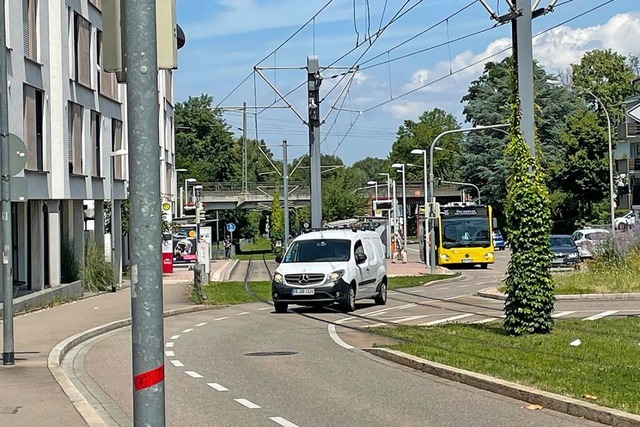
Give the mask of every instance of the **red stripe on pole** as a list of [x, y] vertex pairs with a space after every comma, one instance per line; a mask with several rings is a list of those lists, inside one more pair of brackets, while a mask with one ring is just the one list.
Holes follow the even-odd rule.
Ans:
[[133, 378], [134, 387], [135, 391], [139, 391], [146, 388], [150, 387], [164, 380], [164, 365], [162, 365], [157, 368], [137, 375]]

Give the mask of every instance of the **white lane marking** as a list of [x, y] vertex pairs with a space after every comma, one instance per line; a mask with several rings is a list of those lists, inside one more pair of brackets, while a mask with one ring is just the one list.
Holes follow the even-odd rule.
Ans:
[[342, 347], [346, 349], [353, 349], [354, 347], [348, 344], [341, 339], [338, 335], [336, 331], [336, 328], [334, 324], [329, 324], [328, 327], [328, 332], [332, 340], [337, 344]]
[[217, 383], [207, 383], [207, 385], [211, 387], [217, 391], [222, 392], [228, 391], [229, 390], [225, 387]]
[[289, 421], [284, 418], [280, 417], [270, 417], [269, 419], [280, 425], [284, 427], [299, 427], [299, 426]]
[[179, 335], [174, 335], [170, 337], [170, 340], [175, 340], [179, 338], [181, 336]]
[[475, 314], [471, 313], [465, 313], [467, 314], [462, 314], [450, 317], [429, 322], [419, 325], [420, 326], [431, 326], [450, 322], [472, 316]]
[[178, 360], [171, 360], [170, 362], [174, 365], [172, 366], [179, 367], [183, 367], [184, 365]]
[[499, 318], [498, 318], [491, 317], [487, 318], [472, 322], [471, 323], [475, 324], [479, 324], [488, 323], [494, 321], [499, 320]]
[[583, 321], [596, 320], [612, 315], [619, 312], [619, 310], [608, 310], [592, 316], [583, 319]]
[[402, 318], [395, 320], [392, 321], [392, 323], [399, 323], [408, 322], [414, 320], [420, 319], [426, 317], [430, 316], [428, 315], [419, 315], [417, 316], [413, 316]]
[[266, 307], [258, 309], [258, 311], [261, 311], [273, 309], [272, 308], [271, 306], [268, 307]]
[[426, 289], [416, 289], [418, 290], [413, 290], [408, 293], [410, 293], [414, 294], [423, 292]]
[[182, 331], [184, 333], [188, 333], [194, 330], [192, 328], [188, 328]]
[[208, 323], [206, 322], [203, 322], [199, 323], [194, 326], [199, 327], [206, 325]]
[[237, 316], [240, 316], [245, 315], [251, 313], [249, 312], [240, 312], [242, 313], [237, 313]]
[[167, 348], [172, 348], [174, 347], [174, 343], [172, 342], [167, 342], [166, 345]]
[[261, 407], [260, 406], [246, 399], [240, 398], [242, 399], [234, 399], [235, 401], [244, 406], [250, 409], [258, 409]]
[[219, 321], [224, 320], [229, 318], [227, 317], [222, 317], [214, 319], [214, 321]]
[[168, 357], [172, 357], [174, 356], [174, 352], [172, 351], [165, 351], [165, 355]]
[[193, 378], [202, 378], [202, 375], [194, 371], [185, 371], [185, 375], [186, 374]]
[[439, 287], [441, 288], [437, 288], [437, 290], [447, 290], [450, 288], [448, 287]]
[[561, 311], [563, 312], [559, 312], [552, 314], [553, 319], [554, 318], [557, 318], [566, 316], [576, 313], [576, 311]]
[[370, 324], [362, 326], [362, 328], [372, 328], [384, 326], [388, 326], [387, 325], [386, 323], [376, 323], [374, 324]]
[[459, 288], [464, 288], [470, 286], [468, 285], [464, 284], [466, 285], [459, 285]]

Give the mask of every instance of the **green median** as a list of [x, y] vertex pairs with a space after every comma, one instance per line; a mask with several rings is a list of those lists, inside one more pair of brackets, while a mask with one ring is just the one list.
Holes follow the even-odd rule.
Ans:
[[[479, 325], [455, 324], [431, 327], [400, 326], [393, 328], [375, 328], [374, 332], [403, 341], [391, 348], [436, 362], [483, 374], [629, 412], [640, 415], [640, 318], [626, 318], [591, 321], [567, 320], [558, 322], [552, 334], [515, 337], [506, 335], [500, 323]], [[581, 344], [574, 346], [569, 344], [579, 339]]]

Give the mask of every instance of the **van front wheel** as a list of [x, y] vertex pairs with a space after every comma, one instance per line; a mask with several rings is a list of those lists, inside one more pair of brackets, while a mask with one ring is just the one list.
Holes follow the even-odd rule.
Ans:
[[380, 290], [379, 292], [374, 299], [375, 304], [378, 305], [385, 305], [387, 301], [387, 285], [385, 280], [384, 279], [380, 285]]
[[355, 310], [355, 288], [354, 286], [350, 286], [341, 304], [341, 310], [346, 313], [351, 312]]

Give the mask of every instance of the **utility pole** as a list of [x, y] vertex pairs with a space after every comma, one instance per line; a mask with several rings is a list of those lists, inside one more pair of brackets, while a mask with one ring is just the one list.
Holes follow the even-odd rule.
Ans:
[[321, 150], [320, 127], [321, 123], [320, 112], [320, 101], [319, 90], [322, 80], [319, 69], [319, 62], [317, 56], [308, 56], [307, 61], [308, 83], [308, 116], [309, 138], [310, 174], [311, 208], [311, 224], [312, 228], [320, 228], [322, 225], [322, 204], [321, 171]]
[[289, 178], [288, 165], [288, 148], [287, 141], [285, 138], [283, 141], [283, 179], [284, 213], [284, 250], [288, 249], [290, 229], [289, 212], [289, 189], [288, 182]]
[[15, 365], [13, 317], [13, 299], [12, 222], [10, 186], [9, 150], [8, 107], [8, 92], [5, 21], [5, 6], [7, 2], [2, 1], [0, 5], [0, 47], [1, 51], [0, 58], [0, 171], [1, 177], [0, 188], [1, 202], [0, 206], [2, 222], [0, 240], [2, 247], [3, 321], [3, 365]]
[[122, 1], [124, 31], [123, 31], [127, 87], [127, 111], [129, 154], [131, 220], [132, 237], [131, 244], [132, 261], [131, 272], [131, 317], [133, 393], [133, 420], [135, 426], [165, 426], [165, 414], [163, 302], [161, 263], [161, 245], [162, 239], [159, 165], [158, 92], [158, 68], [155, 0]]
[[247, 111], [246, 102], [243, 102], [243, 108], [242, 106], [243, 114], [243, 124], [242, 128], [243, 134], [243, 153], [242, 176], [242, 193], [247, 195], [248, 191], [247, 185], [248, 175], [248, 171], [247, 148]]
[[512, 21], [515, 28], [516, 37], [513, 42], [517, 53], [513, 56], [517, 59], [518, 91], [520, 100], [521, 114], [520, 128], [532, 156], [535, 156], [534, 130], [534, 106], [533, 73], [532, 22], [533, 17], [531, 0], [516, 0], [516, 8], [520, 13], [519, 17]]

